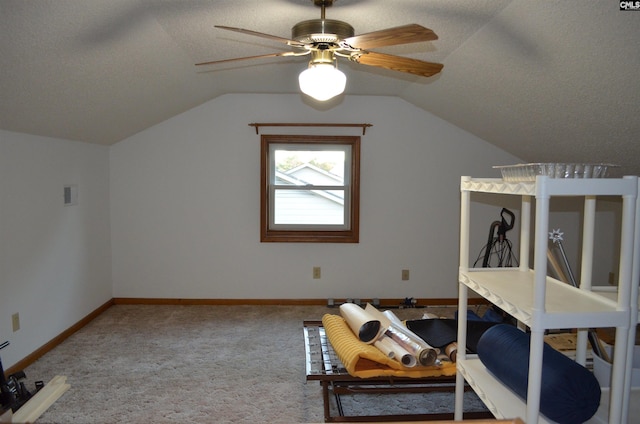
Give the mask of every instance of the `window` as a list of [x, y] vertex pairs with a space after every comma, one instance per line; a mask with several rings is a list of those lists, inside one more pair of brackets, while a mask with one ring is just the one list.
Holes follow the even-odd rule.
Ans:
[[355, 243], [359, 242], [359, 174], [360, 136], [261, 135], [261, 242], [334, 242]]

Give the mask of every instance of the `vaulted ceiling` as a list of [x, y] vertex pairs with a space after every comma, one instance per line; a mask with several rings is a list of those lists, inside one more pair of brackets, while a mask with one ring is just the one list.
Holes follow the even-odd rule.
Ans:
[[[607, 162], [621, 165], [623, 174], [640, 174], [640, 12], [620, 10], [620, 2], [609, 0], [337, 0], [325, 17], [351, 23], [357, 35], [414, 22], [434, 30], [439, 40], [372, 50], [445, 64], [441, 74], [428, 78], [341, 61], [338, 66], [347, 74], [346, 95], [387, 95], [399, 97], [529, 162]], [[106, 145], [113, 144], [166, 119], [226, 93], [298, 93], [297, 76], [306, 66], [308, 58], [275, 57], [196, 68], [197, 62], [288, 51], [288, 46], [267, 39], [218, 29], [214, 25], [238, 27], [290, 39], [293, 24], [320, 17], [320, 10], [309, 0], [4, 0], [0, 2], [0, 129]], [[322, 110], [342, 101], [340, 97], [322, 105], [300, 94], [307, 103]]]

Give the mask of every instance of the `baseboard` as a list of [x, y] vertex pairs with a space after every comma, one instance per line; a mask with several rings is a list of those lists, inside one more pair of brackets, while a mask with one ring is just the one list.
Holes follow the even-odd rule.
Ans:
[[174, 298], [123, 298], [117, 297], [113, 299], [115, 305], [213, 305], [211, 306], [220, 305], [288, 305], [326, 305], [327, 299], [216, 299]]
[[[127, 298], [117, 297], [109, 300], [69, 328], [12, 366], [5, 370], [5, 374], [9, 375], [24, 369], [86, 325], [113, 305], [232, 305], [282, 305], [286, 306], [305, 305], [327, 305], [327, 299], [193, 299], [171, 298]], [[435, 299], [416, 299], [416, 306], [453, 306], [458, 304], [457, 298], [439, 298]], [[405, 305], [405, 299], [378, 299], [382, 307]], [[467, 301], [469, 305], [488, 304], [484, 298], [471, 298]], [[346, 299], [333, 299], [337, 304], [346, 301]], [[372, 302], [372, 299], [360, 299], [361, 303]]]
[[5, 370], [5, 374], [10, 375], [16, 372], [23, 370], [45, 354], [53, 349], [73, 334], [82, 328], [114, 304], [113, 298], [109, 300], [63, 332], [12, 366]]
[[[133, 305], [137, 304], [148, 305], [253, 305], [282, 305], [286, 306], [305, 305], [327, 305], [327, 299], [196, 299], [174, 298], [129, 298], [117, 297], [112, 299], [115, 305]], [[458, 304], [458, 298], [436, 298], [434, 299], [416, 299], [416, 305], [421, 306], [452, 306]], [[405, 305], [405, 299], [393, 298], [387, 299], [377, 299], [382, 306], [394, 306]], [[487, 304], [488, 302], [483, 298], [471, 298], [467, 301], [469, 305]], [[359, 299], [361, 303], [373, 302], [373, 299], [368, 299]], [[347, 299], [333, 299], [337, 303], [343, 303]]]

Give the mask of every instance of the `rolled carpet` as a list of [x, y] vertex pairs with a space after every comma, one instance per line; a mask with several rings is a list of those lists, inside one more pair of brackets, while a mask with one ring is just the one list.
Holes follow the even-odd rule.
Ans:
[[[601, 395], [599, 383], [591, 372], [545, 343], [543, 349], [543, 358], [540, 401], [540, 412], [548, 418], [560, 424], [580, 424], [591, 418], [596, 412], [599, 406]], [[479, 359], [492, 374], [524, 400], [527, 398], [529, 363], [530, 335], [510, 325], [501, 324], [492, 327], [483, 333], [477, 345]]]

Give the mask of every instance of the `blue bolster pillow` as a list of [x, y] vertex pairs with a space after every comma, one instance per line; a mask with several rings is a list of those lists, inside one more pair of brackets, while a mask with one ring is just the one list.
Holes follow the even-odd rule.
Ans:
[[[541, 385], [540, 412], [548, 418], [562, 424], [577, 424], [585, 422], [597, 412], [601, 397], [601, 391], [598, 381], [590, 371], [545, 343], [543, 349], [543, 359]], [[480, 360], [492, 374], [524, 400], [527, 398], [529, 362], [530, 335], [510, 325], [500, 324], [487, 329], [477, 343], [477, 353]]]

